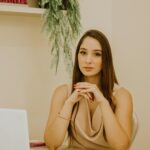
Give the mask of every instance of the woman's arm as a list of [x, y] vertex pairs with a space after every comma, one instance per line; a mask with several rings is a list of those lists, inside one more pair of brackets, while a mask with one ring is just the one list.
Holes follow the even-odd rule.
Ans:
[[122, 88], [120, 88], [115, 95], [116, 106], [115, 113], [112, 110], [108, 102], [109, 101], [103, 101], [100, 103], [103, 117], [104, 122], [104, 126], [106, 134], [106, 139], [107, 137], [108, 142], [112, 147], [115, 150], [127, 150], [129, 146], [131, 140], [132, 126], [132, 113], [133, 109], [132, 102], [132, 98], [130, 94], [126, 89]]
[[45, 141], [47, 146], [52, 149], [56, 149], [57, 147], [61, 145], [64, 140], [68, 127], [70, 120], [73, 104], [69, 101], [66, 100], [68, 95], [68, 89], [67, 85], [63, 85], [59, 87], [54, 91], [53, 97], [52, 95], [52, 100], [49, 117], [47, 124], [47, 126], [45, 132], [45, 136], [44, 134]]
[[86, 82], [80, 82], [76, 84], [75, 89], [79, 89], [81, 93], [93, 93], [94, 95], [94, 101], [96, 101], [101, 108], [105, 131], [107, 140], [110, 145], [112, 149], [117, 150], [126, 150], [128, 147], [130, 143], [132, 127], [132, 103], [132, 98], [130, 94], [126, 89], [122, 88], [116, 91], [115, 98], [115, 102], [116, 106], [115, 113], [113, 112], [111, 107], [109, 103], [97, 86], [94, 84], [93, 84]]
[[52, 149], [52, 150], [55, 149], [63, 143], [69, 125], [73, 107], [75, 103], [76, 103], [84, 97], [89, 97], [89, 95], [87, 94], [81, 94], [78, 90], [74, 90], [74, 91], [68, 98], [68, 86], [66, 85], [62, 85], [56, 89], [52, 97], [52, 101], [51, 106], [49, 117], [47, 125], [45, 132], [45, 139], [46, 145]]

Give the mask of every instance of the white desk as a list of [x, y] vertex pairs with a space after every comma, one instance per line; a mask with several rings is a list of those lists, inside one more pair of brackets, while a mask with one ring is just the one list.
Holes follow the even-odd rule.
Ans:
[[29, 149], [31, 150], [50, 150], [48, 148], [42, 147], [38, 147], [34, 148]]

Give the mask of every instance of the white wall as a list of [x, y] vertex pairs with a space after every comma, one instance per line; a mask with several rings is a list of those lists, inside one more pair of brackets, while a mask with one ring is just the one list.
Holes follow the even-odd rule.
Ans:
[[43, 120], [45, 121], [46, 118], [45, 114], [48, 111], [44, 108], [50, 103], [48, 103], [50, 87], [51, 82], [50, 79], [51, 74], [49, 69], [50, 63], [49, 57], [48, 46], [47, 41], [41, 33], [41, 23], [40, 16], [23, 15], [9, 14], [0, 14], [0, 107], [18, 108], [22, 108], [27, 109], [28, 113], [30, 130], [30, 134], [31, 138], [38, 137], [42, 135], [42, 130], [44, 129]]
[[83, 32], [89, 29], [94, 29], [92, 28], [98, 29], [104, 32], [110, 37], [111, 37], [112, 27], [112, 0], [107, 1], [105, 0], [82, 0], [78, 2], [80, 2], [81, 14], [81, 19], [83, 27]]
[[150, 1], [146, 0], [140, 1], [142, 0], [114, 0], [113, 3], [113, 16], [112, 20], [113, 20], [112, 34], [114, 55], [115, 59], [115, 63], [117, 71], [121, 84], [126, 86], [131, 92], [133, 96], [134, 110], [137, 114], [139, 119], [139, 130], [136, 138], [132, 146], [132, 150], [149, 150], [150, 146], [150, 131], [149, 133], [150, 120], [148, 116], [149, 112], [149, 107], [150, 103], [149, 98], [150, 76], [150, 68], [149, 70], [150, 62], [149, 58], [150, 54], [150, 28], [149, 30], [150, 24], [150, 20], [149, 16], [150, 12], [149, 5], [150, 7]]

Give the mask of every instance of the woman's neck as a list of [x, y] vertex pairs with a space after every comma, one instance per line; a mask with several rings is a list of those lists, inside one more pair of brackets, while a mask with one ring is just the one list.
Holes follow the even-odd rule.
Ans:
[[98, 76], [95, 76], [91, 77], [84, 77], [84, 81], [87, 82], [94, 84], [96, 84], [99, 88], [100, 84], [100, 77]]

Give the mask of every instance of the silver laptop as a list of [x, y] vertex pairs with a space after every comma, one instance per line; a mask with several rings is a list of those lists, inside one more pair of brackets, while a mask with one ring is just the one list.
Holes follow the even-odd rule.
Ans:
[[6, 109], [0, 108], [0, 150], [30, 150], [29, 141], [28, 127], [27, 118], [27, 114], [25, 110], [17, 109]]

